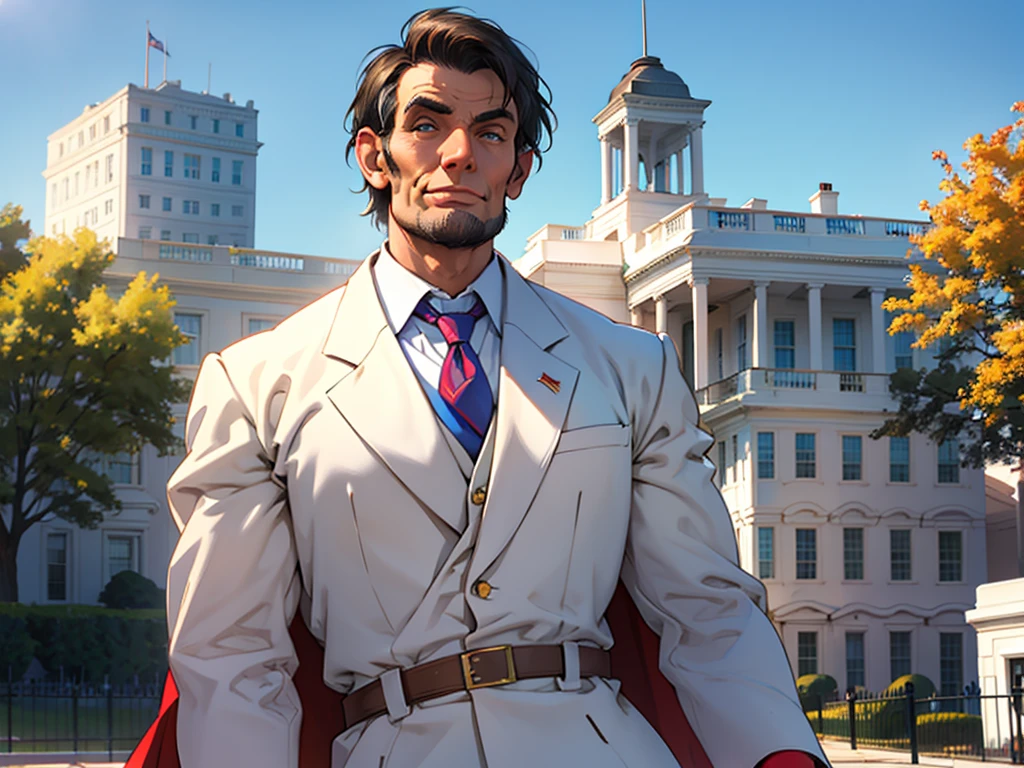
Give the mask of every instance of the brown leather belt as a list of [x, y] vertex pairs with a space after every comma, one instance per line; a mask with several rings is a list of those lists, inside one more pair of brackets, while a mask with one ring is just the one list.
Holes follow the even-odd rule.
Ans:
[[[421, 664], [401, 671], [400, 675], [406, 701], [410, 705], [456, 692], [507, 684], [518, 680], [549, 677], [562, 677], [565, 673], [562, 645], [506, 645], [491, 648], [479, 649]], [[374, 681], [343, 698], [342, 703], [346, 729], [368, 719], [388, 712], [381, 680]], [[607, 651], [587, 646], [579, 646], [580, 677], [611, 677], [610, 657]]]

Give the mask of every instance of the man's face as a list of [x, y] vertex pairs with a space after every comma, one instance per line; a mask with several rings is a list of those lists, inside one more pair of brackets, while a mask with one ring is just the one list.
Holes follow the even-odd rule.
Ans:
[[377, 162], [392, 191], [391, 214], [393, 221], [411, 236], [449, 248], [473, 248], [492, 240], [505, 223], [505, 197], [517, 198], [531, 166], [532, 152], [517, 157], [514, 140], [519, 120], [514, 102], [505, 103], [505, 90], [498, 76], [490, 70], [479, 70], [471, 74], [430, 64], [420, 64], [406, 71], [399, 80], [394, 128], [385, 145], [392, 163]]

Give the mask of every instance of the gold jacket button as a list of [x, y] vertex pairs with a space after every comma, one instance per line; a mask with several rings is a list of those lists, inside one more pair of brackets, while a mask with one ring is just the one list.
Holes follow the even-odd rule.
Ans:
[[483, 599], [487, 599], [492, 590], [491, 584], [484, 580], [480, 580], [474, 584], [473, 591], [479, 597]]
[[486, 486], [481, 486], [473, 491], [471, 495], [471, 503], [478, 506], [485, 502], [487, 490]]

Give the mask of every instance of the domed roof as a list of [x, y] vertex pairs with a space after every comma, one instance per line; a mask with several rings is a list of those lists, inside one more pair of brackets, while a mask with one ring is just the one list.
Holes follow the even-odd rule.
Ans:
[[612, 91], [609, 98], [609, 103], [622, 93], [631, 93], [652, 96], [685, 99], [691, 99], [689, 88], [678, 74], [664, 68], [658, 57], [644, 56], [634, 61], [629, 71]]

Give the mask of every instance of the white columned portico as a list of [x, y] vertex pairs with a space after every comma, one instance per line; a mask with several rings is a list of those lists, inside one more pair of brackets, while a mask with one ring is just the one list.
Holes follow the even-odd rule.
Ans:
[[810, 368], [815, 371], [822, 370], [822, 331], [821, 308], [821, 290], [824, 284], [818, 283], [808, 283], [808, 314], [810, 349]]
[[753, 368], [759, 368], [768, 367], [767, 321], [767, 288], [770, 282], [759, 280], [754, 282], [753, 345]]
[[630, 323], [635, 327], [642, 327], [642, 312], [639, 305], [630, 308]]
[[624, 122], [624, 141], [623, 164], [624, 190], [638, 190], [639, 152], [639, 118], [627, 118]]
[[602, 187], [602, 195], [601, 200], [602, 204], [608, 203], [613, 198], [613, 148], [607, 136], [600, 139], [601, 151]]
[[692, 187], [691, 194], [696, 195], [704, 194], [703, 162], [702, 157], [702, 128], [698, 126], [692, 131], [690, 144], [691, 154], [691, 181]]
[[684, 150], [680, 149], [676, 154], [677, 162], [677, 194], [681, 195], [685, 194], [684, 157]]
[[708, 385], [708, 307], [707, 295], [708, 277], [694, 277], [691, 281], [692, 315], [693, 327], [694, 357], [694, 389], [698, 390]]
[[667, 333], [668, 329], [667, 324], [667, 299], [662, 295], [657, 295], [654, 297], [655, 303], [655, 329], [657, 333]]
[[872, 333], [872, 372], [877, 373], [886, 373], [885, 336], [885, 324], [884, 311], [881, 305], [885, 298], [885, 288], [873, 287], [870, 290]]

